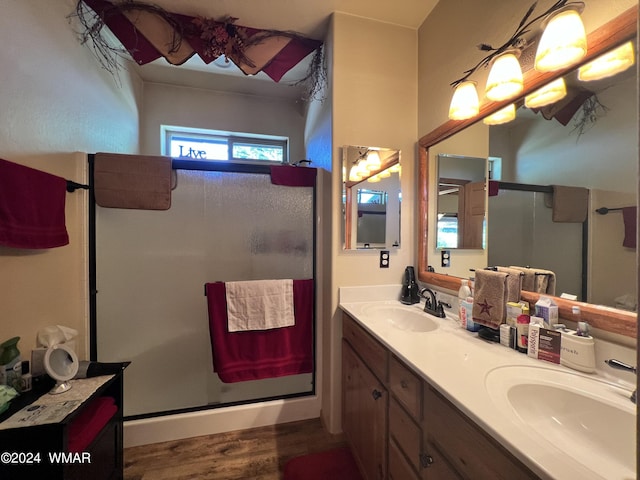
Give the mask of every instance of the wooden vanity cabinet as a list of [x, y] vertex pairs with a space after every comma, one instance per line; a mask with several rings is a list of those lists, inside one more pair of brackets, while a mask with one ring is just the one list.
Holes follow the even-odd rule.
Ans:
[[348, 315], [343, 314], [342, 372], [343, 392], [343, 429], [365, 480], [455, 480], [534, 479], [539, 478], [489, 435], [375, 339]]
[[387, 478], [387, 427], [388, 393], [385, 386], [387, 373], [387, 350], [369, 335], [350, 318], [346, 318], [343, 328], [342, 364], [343, 414], [343, 429], [351, 447], [355, 459], [365, 480], [383, 480]]

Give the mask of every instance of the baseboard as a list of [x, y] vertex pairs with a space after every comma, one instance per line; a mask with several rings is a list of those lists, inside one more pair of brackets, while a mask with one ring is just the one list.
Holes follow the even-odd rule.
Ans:
[[283, 400], [279, 400], [179, 414], [163, 416], [124, 422], [124, 448], [219, 433], [316, 418], [320, 416], [321, 403], [319, 397], [315, 396], [306, 397]]

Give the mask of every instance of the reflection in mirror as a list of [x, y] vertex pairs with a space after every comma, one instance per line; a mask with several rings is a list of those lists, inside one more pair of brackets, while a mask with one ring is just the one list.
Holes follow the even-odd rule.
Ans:
[[[579, 84], [575, 71], [565, 76], [569, 95], [555, 105], [533, 109], [520, 109], [526, 117], [513, 123], [487, 128], [489, 151], [481, 150], [480, 156], [489, 155], [493, 181], [499, 182], [497, 196], [513, 207], [518, 203], [533, 204], [547, 214], [553, 215], [553, 196], [549, 207], [549, 192], [556, 192], [556, 186], [584, 188], [588, 191], [586, 222], [573, 221], [556, 225], [584, 231], [582, 246], [577, 242], [563, 245], [540, 226], [535, 228], [543, 235], [530, 241], [530, 248], [548, 247], [557, 257], [583, 256], [578, 286], [558, 287], [556, 293], [559, 297], [564, 289], [579, 298], [583, 319], [595, 327], [635, 338], [637, 333], [636, 296], [637, 259], [635, 246], [631, 246], [636, 236], [638, 136], [636, 68], [632, 67], [612, 77], [615, 83], [604, 80]], [[487, 219], [487, 254], [462, 255], [452, 252], [451, 266], [445, 271], [436, 272], [431, 265], [439, 269], [438, 262], [430, 261], [437, 253], [428, 249], [426, 240], [419, 244], [419, 279], [429, 284], [452, 290], [459, 289], [459, 278], [469, 276], [469, 260], [475, 263], [477, 269], [494, 262], [502, 264], [527, 264], [529, 260], [497, 259], [493, 255], [507, 243], [521, 243], [525, 222], [522, 211], [510, 211], [496, 231], [500, 214], [492, 206], [496, 198], [489, 195]], [[637, 7], [633, 7], [589, 35], [588, 61], [637, 35]], [[429, 185], [433, 185], [429, 163], [434, 161], [441, 141], [450, 142], [460, 133], [483, 125], [475, 118], [468, 121], [449, 121], [421, 138], [421, 178]], [[508, 185], [544, 190], [528, 200], [508, 200]], [[420, 190], [424, 219], [420, 230], [429, 236], [429, 215], [436, 213], [425, 190]], [[557, 77], [531, 73], [523, 98]], [[575, 302], [556, 297], [562, 317], [567, 319]], [[493, 102], [481, 107], [481, 118], [500, 109], [506, 102]], [[534, 303], [539, 296], [535, 293], [523, 292], [521, 298]], [[542, 268], [561, 269], [544, 261], [545, 265], [528, 265]], [[496, 184], [490, 184], [488, 190], [493, 191]], [[456, 264], [463, 264], [460, 271], [456, 270]]]
[[343, 153], [343, 245], [345, 249], [386, 249], [400, 246], [400, 222], [401, 200], [400, 177], [400, 151], [392, 149], [360, 146], [343, 146]]
[[[482, 126], [488, 138], [491, 178], [487, 207], [487, 259], [477, 256], [472, 265], [458, 261], [454, 253], [446, 273], [462, 277], [469, 276], [469, 269], [491, 266], [517, 266], [552, 270], [556, 276], [556, 295], [564, 294], [576, 300], [633, 311], [637, 310], [636, 285], [636, 250], [625, 241], [626, 229], [634, 232], [635, 212], [623, 213], [626, 206], [635, 210], [638, 148], [637, 143], [637, 101], [635, 68], [629, 68], [615, 75], [594, 81], [579, 81], [577, 69], [563, 76], [567, 94], [564, 98], [547, 106], [531, 109], [521, 104], [515, 120], [500, 125]], [[437, 248], [444, 248], [444, 234], [454, 228], [452, 207], [443, 201], [443, 192], [453, 192], [453, 184], [472, 175], [472, 162], [457, 170], [454, 161], [469, 158], [438, 154], [438, 209]], [[602, 206], [611, 210], [607, 216], [596, 212]], [[458, 134], [446, 141], [455, 146]], [[450, 239], [446, 248], [455, 248]], [[475, 248], [463, 243], [461, 248]]]
[[486, 178], [487, 162], [485, 158], [481, 158], [444, 154], [438, 154], [438, 195], [437, 206], [436, 249], [483, 249], [485, 244], [485, 232]]

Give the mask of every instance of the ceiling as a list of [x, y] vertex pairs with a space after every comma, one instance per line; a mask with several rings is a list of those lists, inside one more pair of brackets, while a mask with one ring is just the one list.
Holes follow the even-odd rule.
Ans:
[[[194, 16], [202, 16], [218, 20], [228, 16], [237, 18], [236, 24], [256, 28], [294, 31], [310, 38], [323, 40], [326, 34], [331, 14], [335, 11], [407, 27], [417, 29], [435, 6], [439, 0], [402, 0], [395, 2], [384, 0], [183, 0], [154, 0], [149, 2], [173, 12]], [[290, 86], [294, 81], [303, 77], [308, 63], [302, 62], [277, 84], [263, 73], [247, 78], [233, 63], [226, 63], [222, 57], [206, 66], [196, 55], [181, 66], [172, 66], [162, 58], [145, 66], [132, 65], [145, 82], [155, 82], [249, 94], [296, 98], [300, 98], [300, 89]]]

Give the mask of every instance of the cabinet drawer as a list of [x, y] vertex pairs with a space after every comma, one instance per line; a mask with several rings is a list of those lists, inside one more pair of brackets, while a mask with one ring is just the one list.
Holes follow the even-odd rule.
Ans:
[[376, 340], [360, 326], [349, 316], [345, 314], [343, 317], [343, 336], [350, 344], [374, 374], [385, 384], [388, 377], [388, 354], [386, 348]]
[[391, 438], [395, 441], [406, 456], [415, 470], [420, 471], [420, 456], [422, 452], [422, 432], [420, 428], [395, 399], [392, 398], [389, 405], [389, 430]]
[[394, 440], [390, 440], [389, 445], [389, 480], [419, 480], [420, 478], [415, 472]]
[[421, 421], [422, 389], [422, 383], [419, 377], [412, 372], [403, 364], [399, 360], [392, 356], [390, 361], [389, 382], [389, 388], [398, 400], [417, 421]]
[[520, 479], [534, 479], [539, 478], [514, 457], [494, 439], [482, 430], [447, 400], [430, 387], [426, 386], [424, 392], [424, 428], [430, 442], [434, 443], [462, 477], [469, 479], [501, 479], [505, 480]]

